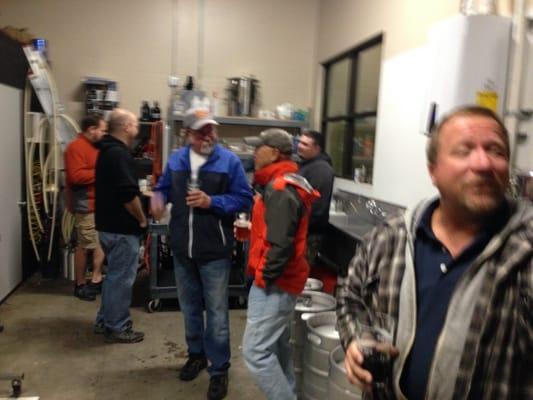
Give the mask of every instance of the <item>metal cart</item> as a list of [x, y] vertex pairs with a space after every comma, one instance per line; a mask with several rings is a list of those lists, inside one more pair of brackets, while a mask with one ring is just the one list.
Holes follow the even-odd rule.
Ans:
[[[169, 234], [168, 225], [155, 223], [149, 224], [149, 233], [151, 234], [150, 251], [150, 276], [149, 291], [150, 297], [146, 305], [146, 310], [151, 313], [160, 310], [162, 305], [161, 299], [177, 299], [177, 292], [172, 261], [170, 257], [169, 250], [166, 246], [166, 236]], [[248, 286], [245, 271], [245, 267], [247, 263], [247, 243], [235, 242], [233, 254], [229, 288], [230, 304], [235, 303], [240, 306], [244, 306], [246, 302], [248, 290]]]

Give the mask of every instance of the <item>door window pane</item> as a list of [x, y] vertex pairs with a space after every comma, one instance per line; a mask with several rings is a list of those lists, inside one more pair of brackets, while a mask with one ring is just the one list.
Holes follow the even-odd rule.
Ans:
[[382, 34], [323, 64], [326, 69], [326, 81], [324, 87], [325, 106], [322, 112], [322, 129], [326, 137], [325, 149], [331, 156], [336, 176], [352, 179], [356, 176], [358, 181], [371, 184], [373, 180], [374, 155], [381, 60], [382, 42]]
[[327, 113], [327, 117], [332, 117], [340, 115], [345, 115], [347, 111], [348, 87], [349, 80], [350, 60], [346, 59], [333, 64], [330, 68], [328, 76]]
[[352, 160], [351, 172], [352, 170], [355, 178], [357, 174], [359, 182], [372, 183], [374, 153], [375, 143], [376, 117], [368, 117], [366, 118], [356, 119], [354, 123], [353, 141]]
[[335, 174], [339, 176], [343, 176], [344, 166], [344, 139], [345, 135], [346, 125], [345, 121], [339, 121], [335, 122], [331, 122], [327, 124], [327, 132], [326, 151], [330, 156], [332, 160], [333, 167]]
[[376, 45], [360, 52], [358, 58], [357, 70], [355, 88], [355, 101], [354, 110], [356, 113], [369, 112], [376, 112], [379, 87], [379, 81], [381, 61], [381, 45]]

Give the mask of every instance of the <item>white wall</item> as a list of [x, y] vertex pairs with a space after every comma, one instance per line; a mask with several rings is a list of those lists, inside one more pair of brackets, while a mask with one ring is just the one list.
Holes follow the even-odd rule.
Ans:
[[22, 152], [21, 145], [22, 128], [21, 124], [22, 106], [22, 91], [6, 85], [0, 84], [0, 135], [2, 139], [2, 146], [0, 146], [0, 265], [0, 301], [22, 281], [21, 253], [21, 216], [18, 203], [21, 199], [21, 156]]
[[335, 187], [404, 206], [414, 205], [421, 199], [436, 193], [432, 186], [426, 169], [425, 152], [426, 137], [420, 133], [421, 121], [421, 113], [426, 96], [424, 83], [428, 77], [426, 49], [418, 48], [391, 58], [383, 62], [380, 85], [374, 168], [374, 184], [356, 184], [352, 181], [336, 178]]
[[[358, 45], [380, 33], [384, 35], [382, 46], [382, 63], [378, 105], [373, 184], [356, 184], [352, 181], [336, 178], [335, 187], [405, 206], [411, 205], [421, 198], [435, 192], [427, 175], [424, 155], [425, 137], [419, 133], [427, 72], [424, 67], [427, 62], [422, 48], [426, 41], [428, 28], [434, 23], [457, 13], [459, 8], [459, 2], [444, 0], [427, 1], [423, 0], [364, 0], [360, 1], [340, 0], [321, 1], [317, 62], [322, 62]], [[319, 126], [322, 99], [323, 71], [319, 71], [316, 80], [315, 107], [317, 108], [315, 125]]]
[[[429, 27], [437, 22], [458, 14], [460, 1], [438, 0], [397, 0], [393, 1], [381, 0], [329, 0], [321, 2], [319, 24], [317, 62], [323, 62], [355, 46], [380, 33], [384, 33], [381, 77], [376, 138], [373, 185], [357, 184], [349, 180], [336, 178], [335, 187], [362, 194], [405, 206], [410, 206], [422, 198], [436, 193], [427, 174], [425, 156], [425, 137], [419, 133], [422, 122], [423, 100], [428, 78], [427, 61], [424, 48]], [[533, 132], [530, 127], [530, 136], [527, 143], [518, 149], [517, 158], [521, 164], [531, 165], [533, 158]], [[315, 125], [320, 126], [323, 80], [323, 71], [318, 71], [316, 78], [315, 106], [317, 110], [315, 117]], [[510, 1], [497, 1], [499, 14], [510, 16], [512, 9]], [[530, 97], [533, 90], [526, 90], [526, 97]], [[533, 2], [529, 0], [530, 9]], [[533, 73], [530, 79], [533, 84]]]
[[[87, 74], [118, 80], [121, 106], [138, 112], [143, 99], [160, 101], [165, 116], [170, 93], [166, 80], [169, 74], [202, 76], [201, 85], [209, 94], [216, 90], [223, 97], [227, 77], [253, 73], [260, 81], [264, 108], [272, 109], [278, 104], [288, 101], [299, 107], [312, 106], [313, 77], [319, 0], [188, 0], [45, 0], [35, 1], [3, 0], [0, 11], [0, 26], [10, 25], [27, 29], [35, 35], [49, 40], [50, 56], [62, 100], [70, 114], [80, 118], [84, 107], [80, 81]], [[198, 34], [199, 25], [204, 27], [202, 46]]]

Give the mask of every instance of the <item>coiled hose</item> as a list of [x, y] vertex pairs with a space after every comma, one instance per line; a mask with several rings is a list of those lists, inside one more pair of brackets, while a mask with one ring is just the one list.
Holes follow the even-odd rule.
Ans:
[[43, 235], [43, 229], [38, 217], [38, 213], [40, 213], [42, 209], [42, 203], [43, 199], [42, 190], [41, 169], [39, 161], [34, 161], [31, 171], [32, 177], [32, 190], [34, 201], [35, 207], [29, 210], [34, 211], [29, 213], [28, 216], [31, 233], [34, 239], [36, 245], [40, 245]]
[[73, 248], [74, 246], [73, 239], [72, 235], [74, 230], [75, 220], [74, 215], [66, 209], [63, 212], [61, 227], [63, 242], [67, 247]]

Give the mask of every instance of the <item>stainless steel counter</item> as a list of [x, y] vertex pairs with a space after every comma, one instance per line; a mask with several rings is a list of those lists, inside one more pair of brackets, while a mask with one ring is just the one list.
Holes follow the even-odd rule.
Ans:
[[331, 213], [329, 219], [329, 223], [334, 227], [346, 233], [355, 239], [359, 241], [363, 240], [363, 237], [373, 229], [375, 225], [365, 220], [357, 215], [350, 215], [335, 213]]

